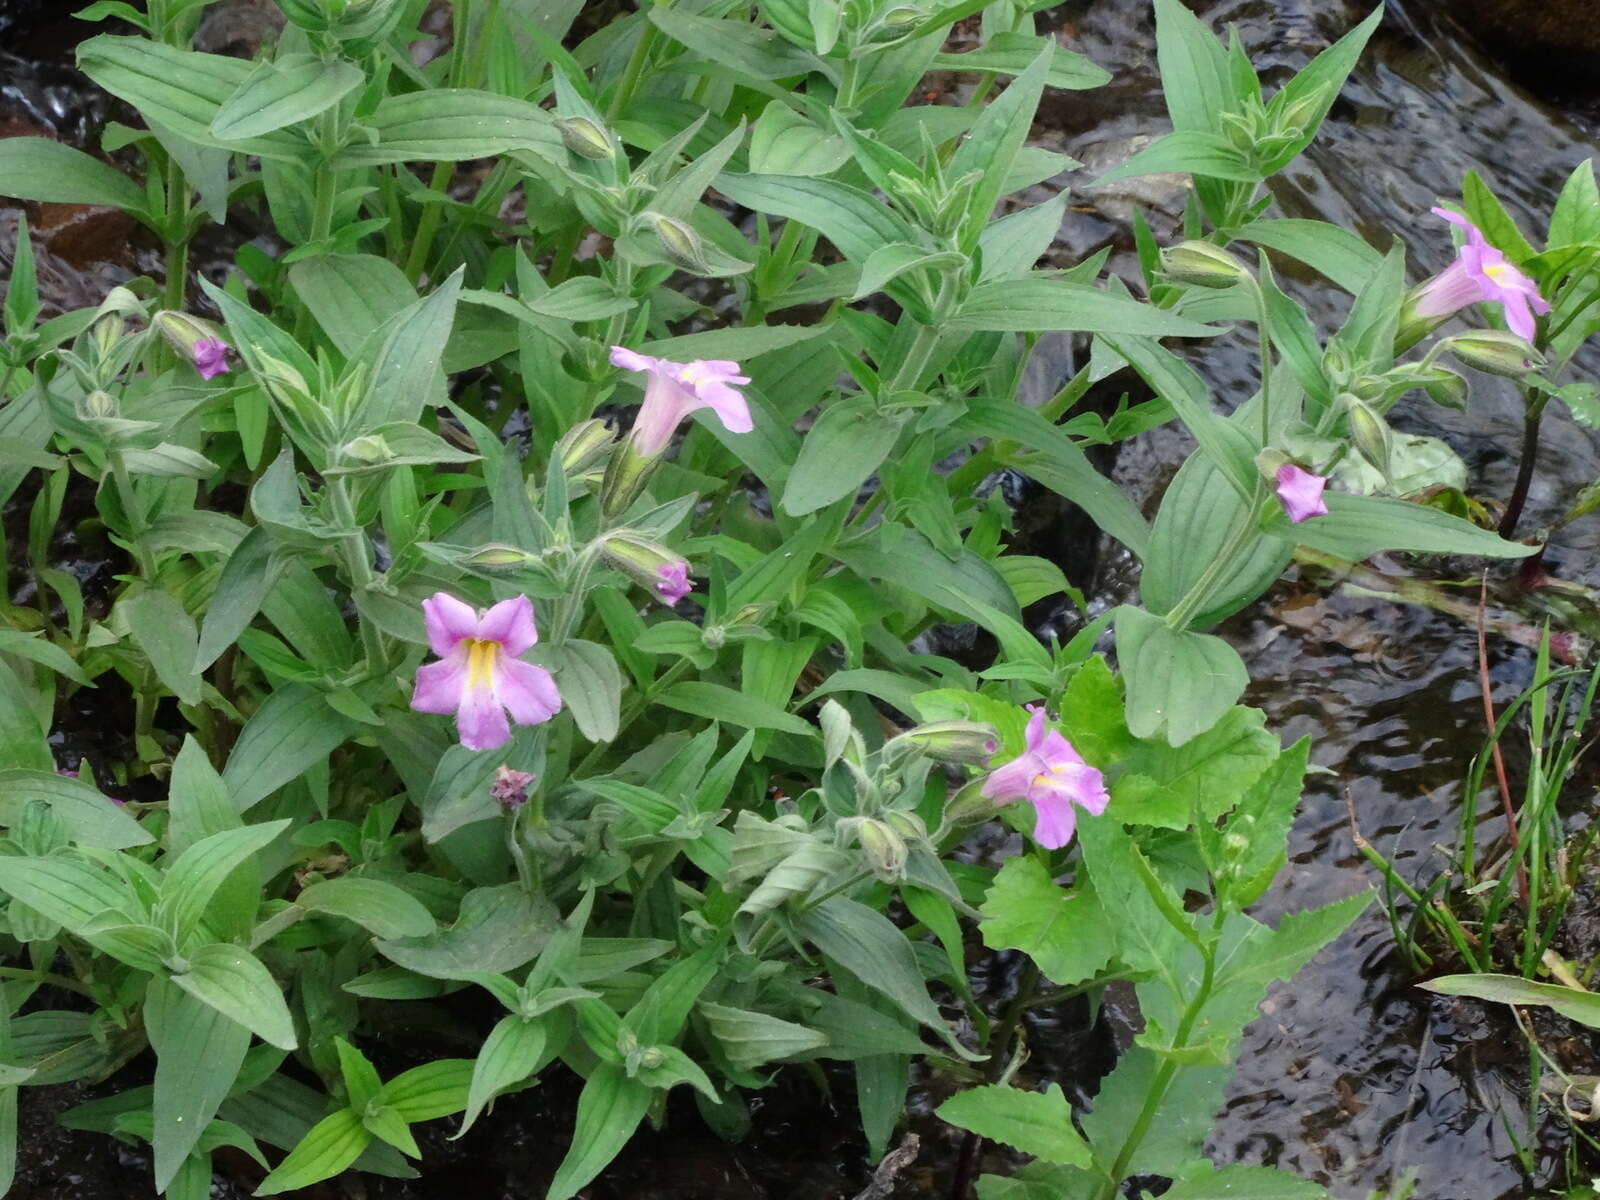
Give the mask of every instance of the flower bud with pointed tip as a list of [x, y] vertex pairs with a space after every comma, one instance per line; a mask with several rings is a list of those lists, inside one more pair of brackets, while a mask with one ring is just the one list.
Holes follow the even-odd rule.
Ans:
[[1444, 341], [1451, 353], [1460, 361], [1481, 371], [1510, 379], [1520, 379], [1544, 365], [1546, 360], [1538, 351], [1516, 334], [1503, 331], [1485, 329], [1453, 336]]
[[1460, 410], [1465, 408], [1469, 395], [1469, 387], [1466, 379], [1457, 373], [1444, 368], [1435, 367], [1431, 376], [1423, 385], [1424, 391], [1434, 402], [1446, 407]]
[[607, 534], [599, 543], [604, 560], [650, 591], [667, 606], [673, 606], [689, 592], [688, 563], [680, 556], [654, 541], [627, 530]]
[[201, 377], [208, 380], [228, 371], [227, 356], [229, 347], [211, 323], [182, 312], [163, 310], [153, 318], [153, 326], [173, 347], [176, 351], [194, 365]]
[[462, 565], [481, 572], [511, 571], [527, 567], [537, 561], [537, 556], [513, 546], [489, 543], [459, 556], [457, 560]]
[[947, 720], [922, 724], [895, 738], [892, 742], [913, 746], [929, 757], [940, 762], [955, 764], [986, 765], [999, 748], [998, 736], [993, 726], [986, 723], [961, 720]]
[[1162, 263], [1165, 274], [1174, 281], [1200, 287], [1227, 288], [1252, 277], [1244, 265], [1230, 253], [1208, 242], [1193, 240], [1181, 243], [1162, 252]]
[[597, 161], [610, 160], [614, 152], [613, 143], [607, 132], [587, 117], [555, 117], [553, 122], [564, 146], [573, 153], [584, 158]]
[[374, 464], [388, 461], [395, 456], [392, 448], [381, 434], [367, 434], [350, 441], [341, 448], [341, 452], [345, 457], [361, 463]]
[[879, 880], [888, 883], [896, 882], [903, 878], [908, 858], [908, 850], [904, 839], [884, 822], [871, 818], [861, 820], [857, 830], [858, 839], [868, 865]]
[[613, 442], [613, 437], [605, 422], [597, 419], [590, 419], [581, 422], [567, 430], [557, 442], [555, 449], [563, 470], [568, 477], [580, 476], [597, 466], [607, 457]]
[[686, 269], [697, 272], [709, 271], [709, 267], [699, 235], [686, 223], [658, 213], [648, 211], [642, 214], [642, 219], [649, 224], [668, 257]]
[[80, 406], [80, 415], [87, 420], [99, 420], [117, 417], [120, 408], [114, 396], [102, 389], [96, 389], [84, 396]]
[[1392, 434], [1385, 420], [1364, 402], [1352, 395], [1346, 395], [1345, 399], [1352, 438], [1357, 449], [1366, 461], [1388, 479], [1391, 473], [1392, 451]]

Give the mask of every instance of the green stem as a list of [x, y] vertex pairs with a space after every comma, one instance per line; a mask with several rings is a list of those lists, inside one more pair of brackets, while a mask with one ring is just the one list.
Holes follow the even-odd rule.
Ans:
[[141, 574], [147, 581], [153, 583], [156, 575], [156, 560], [148, 542], [148, 527], [142, 505], [135, 491], [122, 454], [119, 450], [113, 449], [108, 456], [118, 494], [135, 543], [135, 551]]
[[617, 87], [606, 110], [607, 123], [613, 123], [631, 102], [636, 92], [657, 36], [657, 29], [649, 19], [646, 10], [640, 9], [640, 19], [643, 26]]
[[163, 304], [168, 310], [179, 311], [184, 307], [188, 264], [189, 222], [189, 187], [181, 169], [175, 160], [168, 158], [165, 171], [167, 213], [165, 223], [166, 239], [166, 275]]
[[919, 325], [912, 343], [900, 365], [879, 399], [885, 399], [900, 390], [913, 390], [926, 367], [939, 340], [938, 324]]
[[[424, 206], [405, 268], [406, 279], [414, 285], [419, 281], [427, 264], [433, 241], [443, 217], [444, 204], [442, 200]], [[430, 181], [430, 190], [443, 196], [447, 190], [455, 170], [455, 163], [440, 162], [435, 164]]]
[[[353, 592], [357, 595], [372, 588], [377, 579], [371, 560], [366, 535], [358, 528], [355, 510], [344, 478], [338, 476], [328, 481], [327, 489], [337, 522], [341, 527], [351, 530], [341, 541], [340, 547]], [[387, 662], [387, 653], [382, 633], [363, 615], [358, 615], [358, 625], [368, 666], [376, 671]]]
[[1268, 312], [1264, 290], [1257, 281], [1252, 281], [1257, 302], [1261, 387], [1261, 443], [1263, 450], [1271, 444], [1270, 414], [1271, 382], [1273, 349], [1268, 324]]
[[[643, 711], [656, 695], [678, 680], [692, 665], [688, 659], [679, 659], [656, 680], [635, 694], [624, 707], [619, 718], [618, 730], [619, 736]], [[613, 743], [597, 743], [570, 773], [570, 778], [576, 779], [583, 778], [587, 770], [596, 764], [605, 752], [620, 739], [613, 739]]]
[[22, 980], [73, 992], [91, 999], [98, 999], [93, 990], [77, 981], [61, 975], [22, 968], [0, 967], [0, 979], [11, 979]]
[[331, 234], [336, 196], [337, 173], [330, 163], [324, 161], [317, 166], [316, 173], [314, 203], [310, 241], [314, 244], [327, 240]]
[[1260, 513], [1259, 488], [1258, 497], [1245, 511], [1244, 518], [1231, 532], [1221, 551], [1212, 559], [1196, 582], [1166, 617], [1168, 627], [1175, 630], [1185, 629], [1205, 601], [1218, 580], [1234, 567], [1237, 556], [1256, 532]]
[[[1100, 1190], [1098, 1200], [1117, 1200], [1124, 1176], [1157, 1113], [1179, 1065], [1175, 1059], [1168, 1057], [1162, 1064], [1152, 1080], [1139, 1114], [1125, 1137], [1104, 1185]], [[1216, 952], [1225, 912], [1219, 904], [1215, 911], [1211, 936], [1205, 943], [1203, 973], [1200, 985], [1188, 1004], [1178, 1027], [1173, 1043], [1174, 1048], [1184, 1048], [1210, 997], [1215, 978]]]

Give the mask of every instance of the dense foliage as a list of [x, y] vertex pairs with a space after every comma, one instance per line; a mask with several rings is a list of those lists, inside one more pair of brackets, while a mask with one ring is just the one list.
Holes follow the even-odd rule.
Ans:
[[[1588, 168], [1573, 177], [1537, 252], [1476, 178], [1466, 182], [1458, 263], [1409, 293], [1402, 244], [1380, 253], [1350, 231], [1275, 214], [1265, 181], [1306, 149], [1381, 15], [1376, 13], [1268, 98], [1237, 43], [1226, 47], [1176, 0], [1155, 0], [1173, 132], [1110, 174], [1192, 173], [1186, 241], [1162, 252], [1139, 221], [1144, 298], [1088, 262], [1038, 271], [1068, 198], [1008, 212], [1007, 197], [1075, 165], [1026, 141], [1042, 93], [1104, 84], [1105, 72], [1035, 32], [1030, 3], [661, 2], [578, 35], [582, 6], [561, 0], [456, 0], [449, 52], [417, 65], [419, 0], [280, 0], [286, 28], [255, 64], [189, 49], [205, 0], [100, 1], [82, 15], [139, 27], [83, 43], [81, 69], [144, 121], [106, 129], [103, 149], [142, 163], [140, 178], [61, 143], [0, 141], [0, 192], [122, 208], [162, 239], [169, 273], [41, 323], [25, 235], [6, 292], [0, 386], [0, 498], [31, 498], [0, 626], [0, 877], [8, 967], [0, 1016], [0, 1125], [9, 1180], [19, 1094], [68, 1079], [112, 1081], [70, 1124], [150, 1142], [158, 1191], [205, 1197], [215, 1148], [282, 1149], [258, 1194], [286, 1193], [347, 1169], [409, 1175], [416, 1122], [460, 1114], [459, 1127], [561, 1064], [585, 1081], [551, 1200], [574, 1197], [681, 1085], [729, 1137], [781, 1065], [849, 1061], [871, 1154], [890, 1145], [915, 1060], [967, 1083], [941, 1116], [1036, 1158], [1015, 1177], [982, 1180], [985, 1200], [1118, 1196], [1132, 1176], [1175, 1179], [1168, 1200], [1323, 1194], [1265, 1168], [1213, 1168], [1200, 1153], [1242, 1032], [1271, 981], [1288, 977], [1362, 911], [1367, 894], [1266, 925], [1246, 914], [1279, 870], [1308, 759], [1241, 704], [1246, 667], [1213, 627], [1263, 594], [1302, 545], [1350, 560], [1384, 550], [1512, 558], [1532, 552], [1473, 522], [1461, 464], [1442, 443], [1391, 431], [1384, 415], [1407, 392], [1461, 405], [1471, 388], [1446, 360], [1513, 377], [1588, 414], [1594, 395], [1558, 376], [1596, 319], [1600, 203]], [[1109, 980], [1133, 980], [1145, 1026], [1085, 1112], [1015, 1079], [1015, 1020], [996, 1020], [967, 985], [973, 926], [987, 948], [1026, 953], [1038, 983], [1096, 996]], [[1052, 562], [1014, 552], [999, 473], [1016, 471], [1077, 505], [1142, 564], [1142, 602], [1094, 615], [1067, 644], [1041, 644], [1022, 609], [1075, 590]], [[439, 1004], [472, 987], [505, 1010], [477, 1047], [385, 1079], [367, 1058], [386, 1003]], [[1084, 453], [1177, 420], [1197, 445], [1150, 520]], [[54, 716], [80, 688], [132, 693], [131, 758], [87, 765], [54, 757]], [[77, 495], [127, 558], [108, 604], [51, 563], [50, 542]], [[1258, 394], [1219, 398], [1164, 340], [1242, 336], [1260, 346]], [[1015, 399], [1039, 333], [1091, 336], [1089, 364], [1039, 409]], [[187, 249], [198, 229], [249, 210], [276, 235], [243, 245], [224, 283], [190, 279]], [[1286, 259], [1355, 296], [1342, 329], [1321, 332], [1274, 276]], [[971, 105], [909, 104], [932, 69], [976, 74]], [[1082, 404], [1092, 384], [1131, 367], [1150, 397], [1098, 412]], [[998, 818], [1020, 833], [997, 859], [955, 854], [977, 823]], [[149, 1048], [154, 1082], [116, 1091], [118, 1069]], [[1439, 325], [1472, 305], [1494, 327], [1435, 338]], [[980, 21], [980, 49], [943, 51], [958, 21]], [[982, 630], [969, 652], [948, 652], [951, 623]]]

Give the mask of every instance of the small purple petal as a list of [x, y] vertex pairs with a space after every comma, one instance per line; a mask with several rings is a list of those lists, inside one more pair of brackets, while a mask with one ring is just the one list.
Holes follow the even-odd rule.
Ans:
[[451, 653], [462, 640], [478, 636], [479, 620], [476, 611], [464, 602], [443, 591], [422, 602], [426, 631], [430, 647], [436, 655], [443, 657]]
[[500, 662], [496, 673], [495, 694], [497, 701], [509, 711], [512, 719], [519, 725], [535, 725], [549, 720], [560, 711], [562, 704], [560, 696], [551, 674], [543, 668], [511, 657]]
[[192, 348], [196, 370], [202, 378], [208, 380], [229, 371], [227, 358], [229, 347], [227, 343], [219, 339], [202, 339], [195, 342]]
[[527, 595], [519, 595], [497, 603], [478, 622], [478, 636], [483, 639], [500, 643], [505, 653], [514, 658], [525, 652], [538, 641], [533, 606]]
[[528, 797], [527, 793], [536, 778], [531, 774], [500, 765], [496, 770], [490, 789], [490, 798], [508, 810], [520, 808], [526, 804]]
[[1299, 523], [1313, 516], [1327, 515], [1328, 511], [1323, 498], [1323, 493], [1327, 480], [1290, 462], [1280, 467], [1277, 472], [1276, 492], [1284, 506], [1291, 523]]
[[622, 346], [612, 346], [610, 353], [610, 361], [617, 367], [636, 372], [654, 371], [664, 360], [641, 354]]
[[471, 750], [498, 749], [510, 739], [510, 729], [505, 710], [497, 698], [493, 680], [481, 683], [470, 683], [463, 689], [462, 700], [457, 713], [457, 727], [462, 745]]
[[415, 711], [437, 714], [455, 713], [461, 705], [468, 677], [468, 652], [466, 646], [460, 646], [439, 661], [422, 666], [418, 670], [410, 706]]
[[1076, 816], [1073, 803], [1067, 797], [1049, 796], [1033, 799], [1036, 817], [1033, 839], [1042, 847], [1048, 849], [1058, 849], [1070, 843], [1075, 831]]
[[672, 606], [689, 594], [692, 589], [688, 580], [688, 565], [685, 561], [657, 566], [658, 581], [655, 586], [656, 593], [667, 605]]
[[1025, 797], [1042, 766], [1031, 754], [1025, 754], [995, 769], [984, 779], [980, 793], [997, 804], [1005, 804]]

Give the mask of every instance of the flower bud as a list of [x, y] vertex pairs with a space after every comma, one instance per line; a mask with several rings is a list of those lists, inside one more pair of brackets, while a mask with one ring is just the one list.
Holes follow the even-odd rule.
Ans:
[[983, 778], [973, 780], [955, 794], [947, 803], [944, 818], [947, 825], [958, 827], [980, 823], [991, 818], [997, 808], [995, 801], [982, 793]]
[[998, 741], [995, 729], [987, 723], [959, 720], [946, 720], [920, 725], [895, 738], [893, 742], [913, 746], [935, 761], [956, 764], [985, 765], [998, 749]]
[[88, 393], [81, 402], [80, 415], [87, 420], [100, 420], [116, 417], [120, 410], [115, 398], [105, 390], [97, 389]]
[[1294, 102], [1285, 105], [1277, 115], [1275, 123], [1277, 130], [1284, 135], [1291, 135], [1294, 140], [1303, 135], [1317, 118], [1327, 101], [1328, 89], [1325, 85], [1314, 89]]
[[489, 789], [491, 798], [499, 805], [508, 812], [519, 809], [527, 803], [529, 789], [536, 779], [532, 774], [512, 769], [503, 764], [497, 768]]
[[516, 570], [529, 566], [539, 560], [537, 556], [513, 546], [491, 543], [479, 547], [459, 557], [457, 561], [468, 568], [487, 573]]
[[610, 160], [613, 155], [613, 144], [607, 133], [593, 121], [582, 116], [572, 117], [557, 117], [553, 121], [563, 144], [569, 151], [581, 157], [595, 161]]
[[394, 452], [384, 437], [379, 434], [367, 434], [352, 440], [342, 447], [340, 453], [345, 457], [361, 463], [374, 464], [385, 462], [395, 457]]
[[679, 556], [655, 542], [628, 531], [619, 531], [605, 536], [599, 545], [605, 561], [653, 593], [665, 604], [671, 607], [689, 593], [688, 563]]
[[126, 321], [120, 313], [111, 312], [97, 320], [92, 328], [91, 339], [94, 351], [98, 359], [103, 360], [110, 356], [126, 331]]
[[1462, 376], [1445, 368], [1435, 367], [1431, 372], [1430, 376], [1423, 384], [1424, 391], [1434, 402], [1443, 406], [1459, 410], [1464, 409], [1469, 395], [1468, 383]]
[[210, 323], [184, 313], [172, 311], [161, 311], [153, 319], [155, 327], [177, 352], [193, 364], [202, 378], [208, 380], [229, 370], [227, 358], [229, 347]]
[[1328, 345], [1323, 354], [1321, 362], [1323, 373], [1334, 390], [1344, 390], [1349, 386], [1354, 374], [1354, 365], [1347, 349], [1337, 341]]
[[887, 811], [882, 818], [887, 825], [908, 842], [926, 840], [929, 834], [924, 821], [914, 812], [896, 809]]
[[1191, 240], [1162, 251], [1162, 264], [1166, 275], [1174, 281], [1207, 288], [1226, 288], [1250, 278], [1249, 272], [1239, 260], [1226, 251], [1208, 242]]
[[567, 430], [558, 441], [555, 448], [557, 457], [565, 474], [570, 477], [581, 475], [598, 465], [612, 446], [612, 433], [602, 420], [590, 419], [581, 422]]
[[603, 517], [609, 522], [624, 512], [642, 492], [660, 458], [659, 454], [643, 455], [636, 449], [633, 438], [627, 438], [618, 443], [612, 450], [601, 486], [600, 505]]
[[872, 818], [862, 819], [858, 827], [857, 835], [867, 863], [879, 880], [892, 883], [903, 878], [908, 856], [907, 846], [901, 836], [883, 822]]
[[1497, 330], [1478, 330], [1447, 338], [1445, 344], [1457, 359], [1484, 372], [1511, 379], [1521, 379], [1534, 370], [1544, 365], [1546, 360], [1531, 345], [1515, 334]]
[[687, 223], [647, 210], [641, 217], [651, 227], [667, 256], [687, 270], [703, 273], [710, 269], [699, 236]]
[[1347, 394], [1345, 398], [1352, 438], [1357, 449], [1366, 460], [1387, 479], [1389, 478], [1392, 452], [1392, 434], [1386, 422], [1364, 402]]
[[825, 700], [819, 712], [819, 720], [824, 740], [824, 764], [829, 768], [854, 750], [857, 763], [864, 761], [864, 747], [847, 710], [834, 699]]
[[1290, 455], [1275, 447], [1267, 447], [1256, 456], [1254, 461], [1261, 478], [1270, 482], [1275, 482], [1280, 468], [1295, 461]]

